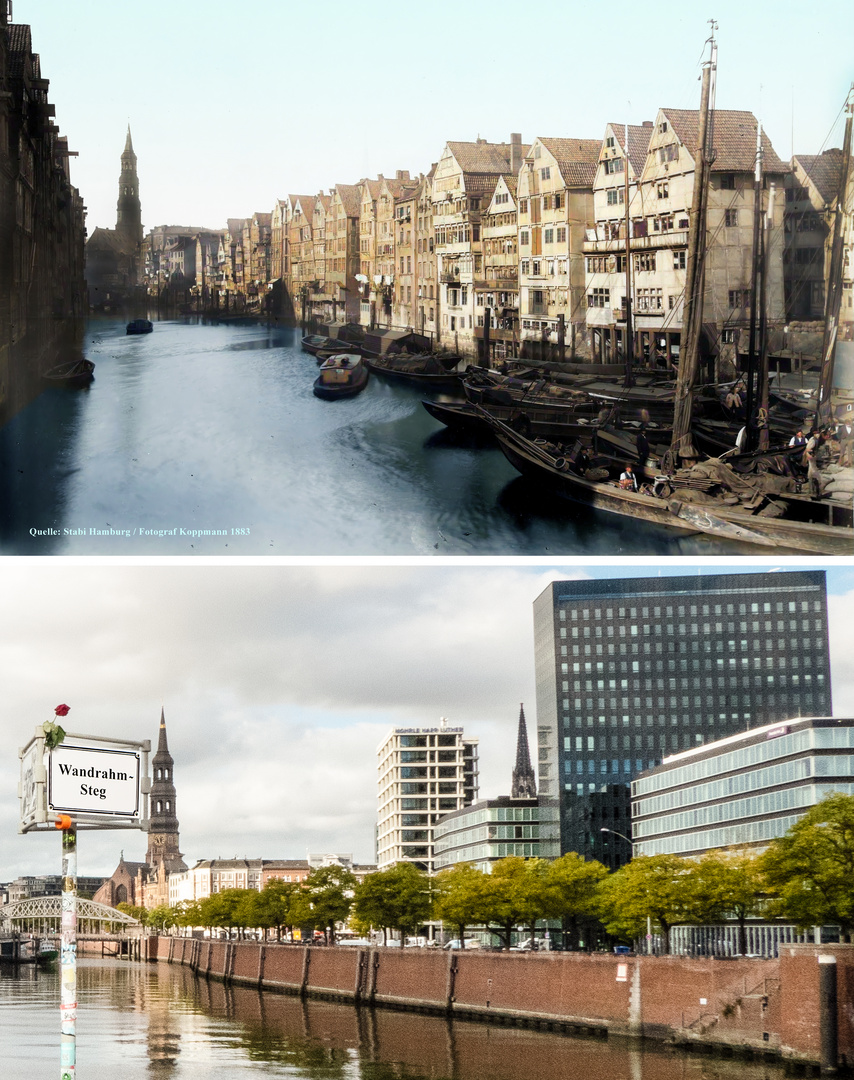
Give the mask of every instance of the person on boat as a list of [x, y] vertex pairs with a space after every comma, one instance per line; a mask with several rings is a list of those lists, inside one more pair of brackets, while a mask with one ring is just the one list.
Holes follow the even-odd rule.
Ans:
[[790, 440], [788, 444], [789, 447], [802, 447], [806, 445], [806, 438], [802, 430], [799, 429], [796, 433]]
[[818, 454], [823, 444], [825, 437], [824, 433], [814, 428], [809, 439], [806, 443], [803, 454], [803, 459], [807, 466], [807, 478], [811, 494], [815, 498], [821, 498], [823, 494], [824, 481], [817, 462]]
[[642, 475], [647, 460], [649, 456], [650, 446], [643, 427], [641, 427], [636, 438], [636, 446], [638, 458], [638, 473]]
[[624, 489], [629, 490], [638, 491], [638, 485], [637, 478], [630, 463], [626, 465], [624, 470], [620, 477], [619, 486]]
[[579, 475], [584, 476], [585, 472], [590, 466], [590, 460], [585, 447], [583, 445], [575, 456], [574, 462], [576, 471]]

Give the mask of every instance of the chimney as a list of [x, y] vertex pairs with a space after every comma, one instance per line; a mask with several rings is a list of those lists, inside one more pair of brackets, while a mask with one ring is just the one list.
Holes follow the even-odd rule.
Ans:
[[409, 170], [396, 170], [396, 179], [401, 181], [410, 179]]
[[521, 133], [511, 133], [511, 143], [510, 170], [513, 175], [517, 175], [521, 167], [522, 158], [521, 149]]

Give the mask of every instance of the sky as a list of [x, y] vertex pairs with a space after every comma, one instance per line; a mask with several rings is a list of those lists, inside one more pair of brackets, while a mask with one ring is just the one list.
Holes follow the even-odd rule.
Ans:
[[438, 159], [447, 140], [509, 141], [510, 132], [521, 132], [526, 143], [538, 136], [602, 138], [606, 124], [653, 120], [658, 107], [698, 108], [701, 66], [712, 15], [718, 22], [717, 108], [749, 109], [762, 119], [778, 154], [813, 153], [842, 142], [842, 106], [854, 76], [854, 27], [848, 0], [826, 0], [810, 8], [790, 0], [715, 0], [707, 9], [675, 0], [640, 3], [612, 0], [608, 7], [544, 0], [529, 9], [509, 0], [434, 0], [429, 4], [362, 5], [340, 0], [315, 5], [284, 0], [148, 0], [142, 5], [111, 0], [13, 0], [14, 22], [30, 23], [59, 127], [74, 152], [71, 175], [88, 208], [88, 228], [115, 226], [120, 157], [130, 122], [138, 166], [144, 228], [170, 223], [220, 229], [228, 218], [272, 211], [276, 199], [405, 169], [416, 175]]
[[[71, 733], [156, 742], [161, 705], [164, 709], [174, 768], [182, 850], [189, 865], [206, 858], [305, 858], [308, 852], [350, 852], [359, 862], [372, 862], [376, 809], [376, 748], [392, 726], [435, 726], [442, 715], [480, 740], [481, 798], [509, 793], [520, 702], [524, 702], [530, 735], [536, 730], [532, 603], [552, 579], [767, 570], [816, 565], [814, 561], [709, 561], [702, 566], [680, 559], [615, 564], [535, 565], [183, 565], [96, 565], [24, 558], [0, 562], [0, 882], [25, 874], [59, 874], [60, 842], [57, 832], [18, 834], [18, 751], [61, 702], [71, 706], [64, 728]], [[854, 563], [828, 569], [832, 684], [835, 716], [854, 716]], [[131, 861], [144, 858], [147, 838], [139, 832], [80, 832], [79, 875], [110, 875], [122, 850]]]

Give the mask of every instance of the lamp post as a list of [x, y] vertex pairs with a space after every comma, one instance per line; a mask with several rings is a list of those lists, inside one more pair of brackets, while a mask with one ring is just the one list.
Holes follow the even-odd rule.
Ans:
[[633, 853], [634, 842], [630, 838], [623, 834], [615, 830], [604, 827], [600, 827], [600, 832], [606, 833], [610, 833], [614, 835], [618, 836], [626, 841], [631, 847]]
[[[631, 847], [633, 856], [634, 850], [634, 842], [624, 834], [615, 830], [604, 827], [600, 827], [600, 832], [606, 833], [610, 833], [619, 837], [626, 841]], [[647, 955], [651, 954], [652, 948], [651, 917], [647, 915], [646, 951]]]

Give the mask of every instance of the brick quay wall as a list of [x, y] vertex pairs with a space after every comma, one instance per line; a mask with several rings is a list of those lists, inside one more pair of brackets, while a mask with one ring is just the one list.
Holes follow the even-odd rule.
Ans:
[[183, 964], [204, 977], [275, 992], [287, 993], [605, 1037], [652, 1038], [673, 1044], [818, 1064], [821, 1054], [821, 1012], [818, 955], [836, 957], [839, 1064], [854, 1063], [854, 945], [785, 946], [779, 958], [768, 960], [630, 956], [604, 954], [467, 952], [414, 949], [297, 946], [269, 943], [212, 941], [189, 938], [151, 937], [145, 940], [143, 956], [148, 961]]

